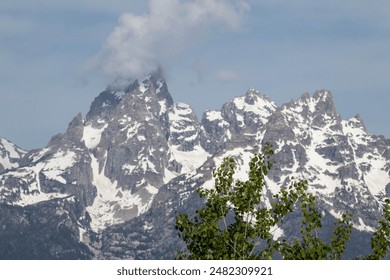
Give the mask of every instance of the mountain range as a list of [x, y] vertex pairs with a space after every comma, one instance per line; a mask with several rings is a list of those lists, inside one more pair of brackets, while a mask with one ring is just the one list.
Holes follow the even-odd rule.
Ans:
[[[315, 194], [323, 219], [323, 236], [328, 239], [335, 220], [346, 212], [354, 213], [352, 239], [345, 253], [346, 258], [366, 253], [370, 246], [369, 239], [378, 224], [384, 199], [390, 196], [390, 139], [368, 133], [360, 115], [344, 121], [337, 112], [329, 90], [319, 90], [312, 95], [304, 94], [297, 100], [279, 106], [255, 89], [249, 89], [245, 94], [225, 103], [220, 110], [206, 111], [200, 121], [188, 104], [173, 102], [162, 72], [158, 70], [141, 82], [137, 81], [130, 82], [125, 86], [114, 83], [94, 99], [86, 116], [76, 115], [64, 133], [53, 136], [45, 148], [25, 151], [4, 138], [0, 140], [0, 259], [172, 259], [183, 246], [174, 228], [176, 213], [192, 213], [204, 203], [194, 191], [199, 187], [212, 188], [214, 183], [212, 173], [227, 155], [234, 157], [237, 163], [235, 179], [246, 180], [250, 158], [268, 141], [275, 150], [275, 165], [267, 177], [266, 202], [283, 186], [287, 185], [292, 177], [309, 180], [310, 192]], [[289, 220], [274, 229], [274, 239], [292, 237], [299, 233], [298, 215], [292, 215]]]

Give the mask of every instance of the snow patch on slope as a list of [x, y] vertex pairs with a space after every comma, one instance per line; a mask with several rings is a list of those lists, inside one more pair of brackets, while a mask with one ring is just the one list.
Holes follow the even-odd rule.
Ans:
[[92, 149], [96, 148], [98, 144], [99, 144], [101, 139], [101, 135], [108, 125], [106, 124], [101, 128], [95, 128], [91, 125], [88, 125], [84, 127], [82, 141], [84, 141], [85, 145], [88, 149]]
[[68, 183], [67, 182], [61, 175], [66, 171], [66, 169], [72, 166], [76, 163], [76, 156], [75, 152], [69, 151], [71, 152], [57, 152], [45, 165], [43, 169], [43, 174], [49, 179], [56, 180], [64, 184]]
[[[385, 194], [385, 188], [390, 182], [390, 176], [387, 172], [383, 170], [381, 165], [379, 164], [374, 164], [379, 162], [376, 162], [375, 161], [370, 170], [364, 177], [366, 183], [370, 191], [373, 195]], [[384, 160], [383, 163], [385, 163]]]
[[[21, 193], [20, 197], [21, 197], [20, 201], [19, 201], [13, 204], [15, 205], [24, 206], [33, 205], [41, 202], [48, 201], [53, 199], [64, 198], [70, 195], [65, 194], [53, 193], [43, 193], [38, 186], [30, 186], [35, 189], [36, 187], [37, 191], [31, 194]], [[33, 185], [35, 184], [37, 183], [33, 183]]]
[[26, 153], [18, 148], [18, 152], [17, 149], [12, 143], [5, 139], [1, 139], [0, 142], [0, 143], [5, 149], [8, 153], [11, 158], [19, 159], [20, 157], [20, 153]]
[[355, 228], [358, 230], [368, 232], [374, 232], [375, 230], [375, 229], [371, 227], [366, 225], [363, 220], [359, 217], [359, 224], [354, 223], [353, 226]]
[[16, 168], [20, 165], [16, 162], [13, 161], [16, 160], [20, 159], [22, 155], [23, 155], [27, 152], [18, 148], [13, 144], [7, 140], [5, 139], [0, 139], [0, 163], [4, 168], [5, 169], [9, 169]]
[[[143, 213], [149, 209], [154, 196], [158, 190], [143, 180], [144, 181], [138, 184], [143, 188], [138, 192], [132, 194], [130, 190], [124, 190], [118, 186], [117, 181], [113, 181], [104, 175], [105, 163], [100, 171], [98, 161], [91, 153], [91, 165], [93, 176], [93, 184], [97, 190], [97, 194], [92, 205], [86, 208], [90, 215], [92, 221], [90, 225], [93, 231], [98, 232], [111, 225], [122, 223]], [[122, 168], [129, 170], [133, 167], [129, 165], [126, 165]], [[141, 193], [143, 189], [148, 193]]]
[[[14, 205], [25, 206], [57, 198], [63, 198], [68, 196], [68, 194], [54, 192], [46, 193], [42, 191], [40, 174], [43, 174], [48, 179], [57, 181], [63, 184], [68, 182], [61, 176], [67, 169], [75, 164], [77, 155], [73, 152], [69, 152], [59, 151], [46, 161], [43, 161], [31, 166], [20, 168], [14, 171], [8, 172], [1, 177], [0, 178], [0, 189], [4, 194], [2, 195], [12, 195], [12, 193], [19, 194], [19, 199], [13, 202]], [[20, 189], [5, 189], [4, 184], [7, 179], [19, 180], [18, 181], [25, 186]]]
[[18, 163], [12, 163], [9, 157], [7, 156], [3, 157], [0, 157], [0, 166], [1, 164], [4, 168], [5, 169], [10, 169], [15, 168], [19, 166]]
[[12, 204], [14, 205], [25, 206], [36, 204], [40, 202], [46, 201], [57, 198], [63, 198], [69, 195], [66, 194], [54, 193], [46, 193], [42, 191], [39, 176], [40, 173], [44, 167], [43, 162], [33, 167], [29, 167], [21, 169], [14, 173], [10, 173], [8, 174], [14, 177], [19, 178], [26, 183], [26, 188], [20, 190], [20, 199]]
[[192, 171], [200, 167], [207, 159], [211, 155], [204, 150], [200, 145], [196, 145], [192, 151], [183, 151], [179, 150], [179, 146], [171, 146], [170, 148], [172, 152], [174, 159], [181, 164], [183, 168], [182, 167], [181, 173], [187, 173]]

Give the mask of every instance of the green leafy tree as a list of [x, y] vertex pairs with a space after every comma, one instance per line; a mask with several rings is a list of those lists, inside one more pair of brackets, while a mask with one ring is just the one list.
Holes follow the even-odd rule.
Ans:
[[[220, 167], [214, 172], [215, 188], [211, 189], [197, 189], [198, 194], [206, 200], [204, 207], [196, 211], [195, 216], [191, 218], [186, 214], [178, 214], [176, 218], [176, 229], [186, 245], [186, 250], [178, 253], [178, 258], [195, 259], [272, 259], [277, 253], [284, 259], [341, 259], [352, 230], [351, 216], [345, 214], [339, 219], [333, 231], [333, 235], [328, 243], [318, 238], [318, 232], [321, 227], [321, 215], [316, 208], [315, 198], [308, 190], [308, 181], [293, 181], [288, 188], [282, 188], [279, 193], [274, 196], [271, 206], [266, 206], [264, 195], [266, 183], [265, 179], [273, 164], [272, 157], [274, 153], [271, 146], [268, 142], [260, 153], [255, 154], [249, 164], [249, 175], [247, 181], [234, 180], [235, 162], [233, 158], [229, 157], [224, 159]], [[301, 211], [301, 236], [289, 242], [285, 240], [279, 241], [274, 240], [272, 232], [278, 224], [282, 223], [286, 216], [297, 208]], [[390, 247], [389, 241], [390, 219], [390, 201], [388, 201], [384, 210], [384, 217], [380, 222], [381, 226], [375, 234], [372, 240], [373, 252], [368, 258], [372, 259], [383, 258]]]

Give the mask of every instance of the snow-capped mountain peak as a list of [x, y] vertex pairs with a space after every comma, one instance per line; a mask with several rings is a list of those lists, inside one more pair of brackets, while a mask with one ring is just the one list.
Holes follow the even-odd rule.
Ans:
[[254, 114], [266, 118], [271, 114], [272, 114], [276, 107], [275, 103], [255, 89], [249, 89], [244, 96], [234, 98], [232, 102], [238, 111], [241, 112], [253, 113]]
[[[331, 92], [327, 90], [318, 91], [312, 95], [304, 94], [301, 98], [278, 107], [275, 103], [255, 89], [250, 89], [244, 94], [224, 104], [221, 109], [204, 112], [200, 123], [191, 106], [173, 101], [162, 73], [159, 69], [141, 81], [127, 80], [116, 81], [94, 99], [85, 118], [79, 113], [70, 123], [64, 134], [55, 135], [44, 149], [25, 152], [6, 140], [0, 139], [0, 206], [2, 224], [12, 223], [19, 232], [27, 231], [26, 221], [40, 224], [43, 218], [42, 237], [53, 228], [49, 235], [62, 236], [57, 230], [64, 227], [69, 236], [63, 239], [76, 251], [89, 256], [94, 252], [96, 258], [150, 258], [173, 257], [178, 240], [173, 225], [176, 211], [189, 212], [202, 205], [195, 192], [197, 187], [213, 188], [212, 172], [227, 155], [236, 158], [236, 179], [246, 180], [250, 158], [264, 142], [270, 142], [275, 149], [274, 166], [266, 179], [269, 186], [265, 189], [268, 200], [282, 187], [287, 185], [292, 177], [309, 180], [310, 191], [316, 195], [319, 209], [330, 220], [339, 217], [342, 212], [354, 212], [354, 229], [365, 233], [373, 230], [384, 198], [390, 195], [390, 140], [369, 134], [360, 116], [345, 120], [337, 113]], [[295, 233], [294, 222], [279, 226], [279, 236]], [[40, 247], [40, 240], [31, 245], [41, 249], [33, 252], [51, 251]], [[0, 240], [5, 236], [0, 231]], [[7, 238], [13, 235], [8, 232]]]

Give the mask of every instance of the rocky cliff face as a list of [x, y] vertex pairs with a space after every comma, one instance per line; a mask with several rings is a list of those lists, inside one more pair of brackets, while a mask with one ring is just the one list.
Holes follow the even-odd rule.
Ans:
[[[197, 187], [213, 187], [212, 172], [227, 155], [237, 158], [236, 178], [245, 179], [248, 171], [247, 165], [252, 155], [267, 141], [274, 145], [276, 165], [267, 179], [269, 198], [293, 177], [308, 179], [313, 193], [317, 196], [320, 209], [329, 225], [344, 212], [354, 213], [355, 241], [371, 233], [377, 225], [375, 222], [381, 214], [381, 204], [386, 196], [390, 196], [390, 140], [369, 134], [359, 116], [343, 121], [335, 108], [331, 93], [322, 89], [312, 96], [305, 94], [300, 99], [278, 107], [269, 99], [253, 89], [225, 104], [220, 111], [207, 111], [199, 122], [191, 107], [186, 104], [173, 102], [161, 71], [157, 71], [142, 82], [135, 81], [123, 86], [111, 85], [94, 100], [85, 119], [79, 114], [71, 122], [65, 133], [54, 136], [45, 148], [27, 153], [2, 140], [0, 147], [0, 207], [3, 229], [0, 235], [6, 249], [0, 249], [0, 258], [20, 258], [22, 247], [35, 252], [28, 258], [173, 258], [180, 243], [174, 230], [175, 211], [190, 213], [203, 204], [194, 192]], [[65, 225], [52, 230], [41, 229], [41, 235], [53, 241], [52, 245], [42, 246], [43, 239], [22, 239], [33, 233], [34, 225], [48, 224], [48, 229], [57, 225]], [[281, 226], [275, 238], [297, 234], [294, 220]], [[13, 235], [17, 231], [23, 235]]]

